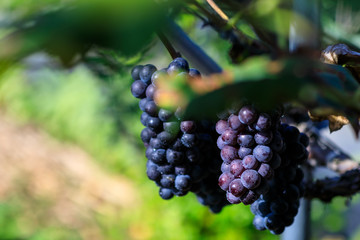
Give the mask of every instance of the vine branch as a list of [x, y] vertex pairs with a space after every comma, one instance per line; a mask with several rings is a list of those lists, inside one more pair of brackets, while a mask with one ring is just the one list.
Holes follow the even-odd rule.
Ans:
[[181, 57], [181, 56], [180, 52], [176, 51], [175, 49], [168, 39], [163, 33], [159, 31], [158, 33], [157, 31], [157, 34], [159, 38], [163, 44], [166, 48], [169, 53], [173, 59], [178, 58], [176, 57]]

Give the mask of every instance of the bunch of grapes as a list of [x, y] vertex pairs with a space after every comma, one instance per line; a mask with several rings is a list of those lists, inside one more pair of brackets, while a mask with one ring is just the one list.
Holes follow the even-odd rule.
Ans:
[[185, 196], [190, 190], [198, 196], [198, 200], [203, 204], [209, 206], [212, 211], [219, 212], [227, 203], [225, 198], [221, 192], [217, 187], [217, 179], [220, 174], [220, 170], [221, 160], [216, 145], [216, 134], [214, 125], [206, 121], [194, 121], [181, 119], [179, 111], [173, 112], [160, 108], [154, 100], [154, 95], [157, 89], [156, 82], [160, 77], [166, 75], [180, 74], [185, 75], [190, 78], [199, 77], [201, 76], [199, 71], [195, 69], [190, 69], [187, 61], [182, 58], [176, 58], [171, 62], [167, 68], [159, 70], [154, 66], [150, 64], [143, 66], [140, 65], [133, 68], [131, 75], [134, 80], [131, 89], [133, 96], [140, 99], [139, 106], [143, 112], [141, 116], [141, 122], [145, 127], [141, 133], [141, 138], [146, 148], [147, 166], [147, 175], [149, 179], [153, 181], [160, 187], [159, 194], [164, 199], [169, 199], [175, 196]]
[[285, 145], [282, 137], [279, 131], [280, 121], [280, 115], [278, 111], [271, 113], [259, 113], [252, 105], [242, 106], [238, 114], [232, 114], [225, 120], [219, 120], [216, 125], [216, 131], [220, 135], [217, 140], [217, 145], [221, 152], [221, 157], [223, 161], [221, 168], [222, 172], [219, 178], [218, 184], [222, 190], [226, 191], [227, 200], [232, 204], [237, 204], [241, 202], [246, 205], [252, 204], [258, 199], [261, 194], [265, 194], [269, 189], [268, 181], [273, 177], [275, 171], [281, 164], [282, 160], [280, 155], [285, 149]]
[[308, 137], [302, 133], [295, 127], [283, 124], [279, 130], [283, 137], [287, 148], [281, 155], [283, 161], [280, 167], [275, 170], [274, 178], [269, 183], [271, 190], [264, 194], [256, 201], [251, 205], [251, 209], [255, 216], [253, 222], [256, 229], [261, 230], [269, 229], [272, 234], [281, 234], [284, 230], [286, 226], [290, 226], [293, 222], [298, 210], [300, 202], [300, 198], [303, 196], [304, 188], [302, 180], [304, 175], [299, 165], [307, 159], [308, 155], [306, 148], [309, 143]]

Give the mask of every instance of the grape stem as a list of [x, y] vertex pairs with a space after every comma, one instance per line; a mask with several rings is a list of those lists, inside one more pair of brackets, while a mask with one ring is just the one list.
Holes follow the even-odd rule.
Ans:
[[307, 183], [305, 187], [305, 194], [304, 198], [311, 199], [317, 198], [324, 202], [330, 202], [333, 198], [337, 196], [350, 197], [360, 191], [360, 167], [346, 172], [338, 177], [327, 178], [315, 181], [316, 182]]
[[196, 68], [202, 73], [206, 75], [217, 73], [222, 73], [222, 68], [210, 57], [195, 43], [190, 39], [187, 35], [174, 21], [169, 19], [166, 26], [164, 28], [163, 33], [175, 48]]
[[229, 19], [227, 15], [223, 12], [213, 0], [206, 0], [208, 3], [212, 8], [224, 21], [228, 21]]
[[157, 34], [159, 38], [163, 44], [166, 48], [170, 55], [171, 55], [172, 59], [174, 59], [178, 57], [182, 57], [181, 56], [180, 52], [176, 51], [172, 44], [171, 43], [168, 39], [163, 33], [159, 31], [158, 33], [157, 31]]

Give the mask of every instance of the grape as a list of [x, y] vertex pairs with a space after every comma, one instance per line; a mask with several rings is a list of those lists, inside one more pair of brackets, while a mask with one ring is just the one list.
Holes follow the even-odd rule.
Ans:
[[248, 125], [254, 122], [257, 118], [256, 110], [251, 106], [245, 106], [240, 109], [238, 117], [239, 117], [240, 122], [244, 124], [248, 124]]
[[263, 131], [269, 129], [271, 126], [271, 118], [268, 114], [264, 113], [263, 113], [261, 114], [260, 114], [255, 126], [255, 129], [258, 131]]
[[201, 74], [197, 69], [191, 68], [189, 70], [189, 76], [194, 77], [201, 77]]
[[160, 178], [161, 174], [158, 170], [157, 167], [158, 166], [152, 165], [148, 167], [147, 168], [147, 172], [146, 170], [147, 175], [150, 180], [156, 181]]
[[149, 85], [147, 88], [145, 93], [147, 98], [149, 99], [153, 99], [154, 98], [155, 90], [155, 86], [153, 85]]
[[139, 74], [143, 67], [142, 65], [137, 65], [139, 66], [136, 66], [132, 69], [131, 74], [133, 80], [140, 80], [140, 78]]
[[175, 181], [175, 188], [182, 191], [190, 189], [191, 185], [191, 179], [189, 175], [177, 175]]
[[156, 137], [156, 133], [150, 129], [148, 128], [144, 128], [141, 133], [140, 135], [143, 142], [145, 143], [149, 143], [151, 138], [152, 138]]
[[256, 159], [260, 162], [269, 162], [272, 157], [272, 152], [270, 147], [262, 145], [258, 145], [254, 148], [253, 153]]
[[161, 120], [159, 118], [155, 117], [151, 117], [149, 116], [146, 120], [146, 126], [152, 130], [154, 131], [161, 130], [162, 124]]
[[197, 141], [195, 134], [183, 134], [182, 138], [181, 136], [181, 141], [183, 145], [189, 148], [190, 148], [196, 145], [196, 139]]
[[260, 145], [266, 145], [270, 143], [272, 141], [273, 135], [271, 131], [268, 131], [264, 132], [260, 132], [256, 133], [254, 139], [255, 137], [255, 142]]
[[150, 146], [153, 148], [157, 149], [161, 148], [165, 148], [166, 147], [164, 143], [159, 140], [161, 139], [155, 138], [151, 138], [150, 141]]
[[245, 169], [256, 169], [258, 167], [259, 163], [253, 155], [248, 155], [243, 158], [242, 163]]
[[237, 197], [232, 194], [229, 192], [227, 192], [226, 195], [228, 201], [232, 204], [239, 204], [241, 202], [240, 197]]
[[189, 171], [188, 167], [184, 165], [180, 166], [175, 166], [175, 169], [174, 170], [176, 175], [187, 175], [187, 174]]
[[157, 150], [153, 151], [149, 159], [153, 162], [159, 164], [165, 163], [166, 159], [166, 153], [165, 149], [155, 149]]
[[180, 124], [180, 128], [183, 133], [194, 133], [196, 129], [196, 125], [194, 121], [182, 121]]
[[230, 165], [229, 169], [231, 174], [232, 174], [236, 177], [240, 176], [245, 170], [244, 166], [243, 165], [242, 160], [241, 160], [235, 159], [237, 160], [233, 160], [229, 165]]
[[247, 192], [247, 190], [243, 185], [240, 179], [234, 179], [229, 185], [229, 190], [231, 194], [237, 197], [240, 197]]
[[145, 95], [145, 93], [147, 86], [145, 83], [140, 80], [136, 80], [136, 81], [132, 83], [131, 88], [131, 92], [134, 97], [139, 98], [143, 98]]
[[157, 137], [160, 141], [164, 143], [164, 145], [169, 146], [173, 141], [175, 137], [175, 135], [165, 131], [161, 132], [160, 132]]
[[252, 150], [253, 152], [252, 148], [240, 147], [238, 152], [238, 156], [242, 159], [246, 156], [252, 154]]
[[161, 188], [160, 187], [159, 194], [161, 197], [162, 198], [165, 200], [171, 199], [174, 195], [172, 190], [167, 188]]
[[229, 126], [227, 121], [223, 120], [219, 120], [216, 124], [216, 131], [218, 134], [222, 134], [226, 129], [228, 129]]
[[221, 136], [223, 141], [224, 141], [225, 144], [234, 145], [235, 145], [237, 140], [236, 141], [237, 137], [237, 132], [231, 129], [226, 129], [222, 134]]
[[222, 136], [219, 136], [217, 140], [217, 146], [220, 150], [227, 144], [222, 140]]
[[274, 174], [273, 169], [270, 165], [265, 163], [261, 163], [260, 168], [259, 166], [258, 172], [262, 177], [266, 179], [270, 179], [273, 175]]
[[181, 58], [176, 58], [170, 63], [167, 70], [168, 74], [172, 74], [177, 73], [183, 71], [189, 72], [189, 67], [188, 63], [185, 59]]
[[164, 122], [163, 125], [164, 132], [165, 131], [173, 135], [174, 136], [176, 136], [179, 131], [179, 123], [177, 122]]
[[245, 125], [241, 123], [237, 115], [232, 114], [232, 115], [229, 116], [228, 120], [228, 124], [231, 129], [238, 131], [242, 131], [245, 127]]
[[141, 81], [142, 81], [148, 85], [149, 83], [150, 85], [152, 74], [157, 70], [155, 66], [150, 64], [148, 64], [144, 66], [139, 73], [139, 74]]
[[200, 154], [198, 149], [196, 148], [190, 148], [190, 149], [186, 151], [186, 156], [190, 163], [199, 163], [200, 161]]
[[221, 171], [224, 172], [229, 172], [230, 170], [230, 165], [232, 164], [228, 164], [224, 162], [223, 162], [221, 166]]
[[148, 101], [145, 105], [145, 112], [149, 114], [150, 116], [157, 117], [158, 112], [158, 108], [154, 101]]
[[228, 145], [224, 146], [221, 150], [221, 157], [223, 161], [229, 163], [233, 160], [237, 158], [238, 158], [237, 149]]
[[183, 163], [182, 162], [184, 157], [184, 153], [182, 152], [176, 151], [171, 149], [167, 149], [166, 154], [166, 158], [168, 162], [168, 163], [176, 165], [179, 164]]
[[258, 216], [256, 215], [253, 220], [253, 224], [257, 230], [258, 230], [262, 231], [266, 229], [265, 225], [264, 220], [261, 216]]
[[259, 196], [255, 192], [250, 190], [250, 191], [247, 192], [247, 194], [242, 195], [240, 198], [244, 205], [249, 205], [254, 203]]
[[172, 116], [173, 115], [172, 112], [165, 109], [160, 109], [158, 115], [159, 119], [164, 122], [168, 121]]
[[246, 187], [248, 189], [254, 189], [259, 186], [261, 181], [261, 177], [260, 176], [256, 170], [248, 169], [243, 172], [241, 176], [241, 182], [245, 188]]
[[228, 189], [230, 184], [234, 178], [234, 177], [231, 173], [227, 172], [224, 173], [220, 175], [218, 183], [221, 189], [223, 189], [225, 191]]
[[153, 73], [151, 77], [151, 79], [152, 85], [156, 86], [156, 81], [161, 77], [166, 75], [167, 71], [166, 69], [161, 69], [163, 70], [159, 70]]
[[161, 186], [165, 188], [170, 188], [174, 186], [175, 179], [175, 175], [173, 174], [165, 174], [167, 175], [162, 175], [162, 177], [160, 181]]
[[148, 99], [144, 98], [140, 100], [139, 103], [139, 107], [141, 111], [145, 111], [145, 106], [148, 101]]
[[158, 171], [162, 174], [170, 174], [174, 172], [174, 167], [172, 165], [168, 164], [164, 165], [162, 165], [158, 166]]
[[253, 146], [255, 142], [253, 136], [249, 134], [240, 134], [242, 135], [238, 135], [237, 142], [241, 147], [249, 148]]

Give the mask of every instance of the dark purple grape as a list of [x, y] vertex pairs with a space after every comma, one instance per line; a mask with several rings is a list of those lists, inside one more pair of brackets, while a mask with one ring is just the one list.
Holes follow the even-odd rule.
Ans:
[[145, 93], [147, 86], [145, 83], [140, 80], [136, 80], [136, 81], [132, 83], [131, 88], [131, 92], [134, 97], [139, 98], [143, 98], [145, 97]]
[[148, 85], [149, 83], [150, 85], [152, 74], [157, 70], [155, 66], [150, 64], [148, 64], [144, 66], [139, 73], [139, 74], [141, 81], [142, 81]]
[[185, 71], [186, 72], [190, 71], [189, 70], [189, 66], [188, 63], [185, 59], [181, 58], [175, 58], [169, 65], [167, 71], [168, 74], [174, 74]]
[[242, 124], [239, 119], [237, 115], [232, 114], [232, 115], [229, 116], [228, 120], [228, 124], [231, 129], [238, 131], [243, 131], [246, 125]]
[[242, 161], [242, 165], [243, 165], [245, 169], [256, 169], [258, 167], [259, 163], [253, 155], [248, 155], [244, 157]]
[[191, 179], [189, 175], [177, 175], [175, 179], [175, 188], [182, 191], [189, 190], [191, 186]]
[[236, 144], [237, 140], [237, 131], [232, 130], [232, 129], [229, 128], [227, 129], [223, 132], [221, 136], [223, 141], [227, 144], [229, 145], [233, 145], [234, 146]]
[[145, 111], [145, 106], [148, 101], [148, 99], [144, 98], [140, 100], [139, 103], [139, 107], [141, 111]]
[[258, 145], [254, 148], [253, 153], [253, 154], [258, 161], [261, 162], [269, 162], [271, 160], [272, 156], [272, 152], [270, 147], [263, 145]]
[[153, 117], [157, 117], [158, 115], [158, 108], [155, 102], [151, 100], [149, 101], [145, 104], [145, 112], [149, 114], [149, 115]]
[[177, 138], [174, 142], [171, 147], [171, 149], [178, 151], [183, 151], [185, 147], [182, 143], [180, 138]]
[[270, 208], [271, 212], [272, 212], [276, 214], [283, 214], [287, 212], [288, 210], [288, 205], [286, 201], [279, 199], [278, 199], [274, 201], [270, 204]]
[[196, 129], [196, 125], [194, 121], [182, 121], [180, 124], [180, 128], [183, 133], [194, 133]]
[[274, 151], [278, 152], [281, 152], [283, 150], [284, 144], [283, 139], [281, 135], [277, 130], [274, 135], [271, 144], [270, 142], [270, 146]]
[[256, 121], [257, 117], [257, 113], [255, 109], [251, 106], [245, 106], [240, 109], [238, 116], [241, 123], [249, 125]]
[[238, 154], [239, 158], [243, 159], [245, 156], [252, 154], [253, 150], [252, 148], [242, 147], [240, 147], [238, 151]]
[[149, 116], [146, 120], [146, 126], [151, 129], [155, 131], [161, 130], [162, 125], [162, 121], [159, 118], [155, 117], [151, 117]]
[[172, 190], [167, 188], [160, 188], [159, 193], [160, 197], [165, 200], [171, 199], [174, 196]]
[[171, 149], [167, 149], [166, 154], [166, 158], [169, 164], [177, 165], [183, 163], [184, 155], [184, 153], [182, 152], [176, 151]]
[[273, 135], [271, 131], [266, 131], [264, 132], [260, 132], [256, 133], [254, 138], [256, 143], [260, 145], [267, 145], [272, 141], [273, 137]]
[[231, 194], [237, 197], [241, 197], [242, 195], [246, 194], [248, 190], [242, 184], [240, 179], [234, 179], [229, 185], [229, 190]]
[[300, 198], [300, 193], [299, 189], [296, 185], [292, 184], [291, 184], [282, 192], [284, 199], [285, 199], [290, 202], [292, 202]]
[[140, 80], [140, 78], [139, 74], [141, 71], [143, 67], [142, 65], [138, 65], [136, 66], [132, 69], [131, 74], [133, 80]]
[[231, 173], [227, 172], [226, 172], [222, 174], [221, 174], [218, 181], [218, 185], [221, 186], [219, 187], [225, 191], [227, 191], [229, 187], [230, 184], [234, 178], [234, 177]]
[[227, 121], [223, 120], [219, 120], [216, 124], [216, 131], [218, 134], [222, 134], [225, 130], [229, 128], [229, 125]]
[[145, 94], [146, 92], [146, 97], [149, 99], [153, 99], [154, 97], [154, 96], [156, 89], [154, 85], [149, 85], [147, 88]]
[[228, 164], [224, 162], [221, 164], [221, 171], [224, 172], [229, 172], [230, 170], [230, 164]]
[[189, 70], [189, 76], [192, 77], [201, 77], [201, 74], [197, 69], [191, 68]]
[[255, 128], [258, 131], [263, 131], [269, 129], [271, 126], [271, 118], [268, 114], [264, 113], [261, 113], [259, 116], [259, 117], [256, 123]]
[[[145, 155], [147, 159], [149, 159], [153, 151], [157, 150], [153, 148], [149, 146], [149, 147], [146, 148]], [[150, 162], [152, 161], [147, 161]]]
[[220, 150], [227, 144], [222, 140], [222, 136], [219, 136], [217, 140], [217, 146]]
[[156, 138], [151, 138], [149, 143], [151, 147], [157, 149], [161, 148], [165, 148], [166, 147], [165, 145], [160, 139]]
[[159, 180], [161, 175], [159, 171], [158, 170], [156, 165], [152, 165], [148, 167], [147, 168], [146, 172], [149, 179], [155, 181]]
[[168, 164], [164, 165], [159, 165], [158, 167], [158, 171], [162, 174], [173, 174], [174, 172], [174, 167], [172, 165]]
[[281, 219], [278, 217], [280, 216], [273, 213], [271, 213], [267, 215], [264, 220], [266, 228], [270, 230], [277, 229], [280, 225], [281, 227]]
[[230, 173], [232, 174], [236, 177], [240, 176], [245, 170], [244, 166], [243, 165], [242, 160], [236, 159], [232, 161], [231, 160], [230, 167]]
[[186, 165], [181, 165], [179, 166], [175, 166], [174, 170], [176, 175], [187, 175], [189, 171], [188, 167], [184, 166]]
[[262, 177], [266, 179], [270, 179], [273, 176], [274, 172], [272, 168], [271, 168], [269, 164], [263, 163], [261, 163], [260, 168], [259, 166], [258, 172]]
[[241, 181], [245, 188], [246, 187], [248, 189], [254, 189], [259, 186], [261, 181], [261, 177], [260, 176], [256, 170], [248, 169], [243, 172], [241, 176]]
[[164, 143], [164, 145], [168, 146], [175, 140], [175, 136], [172, 134], [168, 132], [164, 131], [158, 134], [157, 138]]
[[153, 151], [149, 159], [153, 162], [157, 164], [161, 164], [166, 162], [166, 150], [164, 149], [155, 149], [157, 150]]
[[156, 137], [156, 133], [150, 129], [148, 128], [144, 128], [141, 133], [140, 135], [143, 142], [145, 143], [149, 143], [151, 138], [152, 138]]
[[227, 192], [226, 195], [227, 200], [232, 204], [237, 204], [241, 203], [240, 197], [237, 197], [232, 194], [229, 192]]
[[284, 134], [283, 132], [284, 138], [287, 140], [285, 141], [292, 142], [297, 142], [299, 140], [299, 136], [300, 132], [299, 132], [298, 128], [297, 128], [293, 126], [287, 126], [284, 130]]
[[238, 153], [237, 155], [238, 150], [232, 146], [226, 145], [221, 150], [221, 157], [223, 161], [229, 163], [233, 160], [238, 158]]
[[177, 177], [173, 174], [165, 174], [163, 175], [162, 176], [160, 182], [161, 186], [165, 188], [171, 188], [173, 187], [175, 182], [175, 177]]
[[174, 114], [170, 111], [165, 109], [160, 109], [158, 115], [159, 119], [164, 122], [168, 121], [172, 116]]
[[254, 203], [259, 197], [259, 196], [256, 192], [249, 190], [251, 191], [249, 191], [245, 194], [240, 197], [241, 200], [244, 205], [249, 205]]
[[241, 134], [239, 135], [238, 135], [237, 139], [237, 143], [242, 147], [249, 148], [253, 146], [255, 142], [254, 139], [253, 135], [249, 134]]
[[181, 136], [181, 141], [183, 145], [189, 148], [193, 147], [195, 146], [197, 141], [196, 136], [195, 134], [183, 134], [182, 138]]

